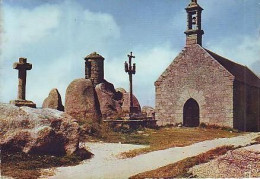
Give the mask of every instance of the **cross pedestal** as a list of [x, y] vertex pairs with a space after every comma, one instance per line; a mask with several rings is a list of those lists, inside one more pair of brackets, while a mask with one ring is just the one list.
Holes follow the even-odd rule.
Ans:
[[26, 106], [34, 108], [36, 108], [36, 104], [31, 101], [26, 100], [25, 96], [26, 92], [26, 71], [32, 69], [32, 64], [28, 63], [26, 58], [19, 58], [19, 62], [17, 62], [13, 64], [13, 68], [18, 70], [18, 95], [17, 100], [14, 100], [10, 101], [10, 104], [14, 104], [14, 105], [19, 107], [22, 106]]
[[132, 106], [130, 107], [130, 111], [131, 115], [133, 113], [137, 114], [135, 113], [138, 113], [138, 107]]

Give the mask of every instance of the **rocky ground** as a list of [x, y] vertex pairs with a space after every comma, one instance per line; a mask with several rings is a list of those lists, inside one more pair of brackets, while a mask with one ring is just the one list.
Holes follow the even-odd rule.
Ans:
[[[54, 178], [127, 178], [142, 172], [151, 170], [174, 163], [183, 159], [197, 155], [222, 146], [231, 145], [235, 147], [242, 146], [246, 146], [254, 142], [255, 138], [260, 136], [260, 133], [249, 133], [241, 136], [230, 138], [222, 138], [200, 142], [184, 147], [175, 147], [163, 150], [159, 150], [134, 157], [125, 159], [118, 158], [119, 154], [127, 151], [147, 147], [147, 146], [140, 145], [97, 143], [83, 143], [82, 148], [85, 146], [94, 154], [94, 157], [77, 166], [61, 167], [55, 169]], [[35, 109], [27, 107], [18, 108], [9, 104], [4, 104], [0, 103], [0, 146], [2, 151], [15, 152], [22, 152], [28, 154], [33, 154], [70, 155], [79, 151], [79, 135], [79, 125], [75, 119], [66, 113], [53, 109]], [[248, 176], [259, 176], [259, 171], [253, 169], [259, 168], [259, 150], [255, 150], [259, 145], [235, 150], [220, 158], [201, 166], [196, 167], [191, 171], [194, 176], [207, 176], [207, 171], [217, 166], [220, 171], [214, 169], [212, 176], [230, 176], [227, 174], [237, 174], [238, 177]], [[231, 172], [228, 171], [230, 165], [232, 165]], [[43, 170], [43, 173], [49, 172], [47, 170]]]
[[91, 152], [95, 154], [93, 158], [80, 165], [72, 167], [63, 167], [55, 169], [56, 174], [51, 178], [119, 178], [127, 178], [134, 175], [142, 172], [151, 170], [179, 161], [188, 157], [192, 157], [218, 147], [226, 145], [232, 145], [235, 147], [242, 146], [246, 146], [252, 143], [256, 137], [260, 136], [260, 133], [251, 133], [246, 135], [230, 138], [224, 138], [201, 142], [193, 144], [189, 146], [183, 147], [176, 147], [164, 150], [156, 151], [134, 157], [134, 158], [123, 159], [119, 159], [116, 154], [129, 150], [131, 150], [137, 147], [146, 147], [144, 146], [137, 146], [121, 144], [108, 144], [104, 143], [98, 144], [94, 143], [92, 144], [88, 143], [86, 144], [89, 148]]
[[70, 116], [63, 112], [57, 110], [51, 109], [38, 109], [26, 107], [18, 107], [8, 104], [4, 104], [0, 103], [0, 144], [1, 150], [5, 150], [9, 152], [19, 152], [41, 154], [61, 155], [74, 153], [79, 147], [79, 126], [76, 120]]
[[37, 178], [40, 174], [40, 169], [48, 167], [69, 166], [79, 164], [82, 160], [90, 158], [92, 154], [83, 148], [80, 148], [79, 144], [80, 136], [80, 129], [77, 120], [65, 113], [54, 109], [40, 109], [25, 107], [17, 107], [13, 105], [0, 103], [0, 137], [1, 159], [1, 174], [18, 178]]
[[245, 147], [230, 151], [226, 154], [217, 158], [217, 159], [211, 161], [207, 163], [195, 166], [191, 168], [189, 172], [192, 173], [193, 176], [201, 178], [209, 177], [212, 178], [243, 178], [260, 177], [260, 144], [256, 144], [251, 146]]

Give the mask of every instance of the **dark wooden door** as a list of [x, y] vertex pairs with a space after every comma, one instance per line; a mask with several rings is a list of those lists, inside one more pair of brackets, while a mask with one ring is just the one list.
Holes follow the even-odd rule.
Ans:
[[187, 127], [195, 127], [199, 126], [199, 106], [198, 104], [194, 99], [190, 98], [184, 105], [183, 112], [183, 125]]

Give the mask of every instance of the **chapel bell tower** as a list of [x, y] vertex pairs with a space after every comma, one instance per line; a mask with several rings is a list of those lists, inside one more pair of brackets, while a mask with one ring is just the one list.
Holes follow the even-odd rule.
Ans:
[[187, 8], [185, 9], [187, 13], [187, 29], [184, 33], [186, 34], [186, 46], [189, 46], [194, 44], [198, 44], [202, 46], [202, 36], [204, 33], [204, 32], [201, 28], [201, 15], [203, 8], [201, 8], [197, 2], [197, 0], [191, 0], [191, 1]]

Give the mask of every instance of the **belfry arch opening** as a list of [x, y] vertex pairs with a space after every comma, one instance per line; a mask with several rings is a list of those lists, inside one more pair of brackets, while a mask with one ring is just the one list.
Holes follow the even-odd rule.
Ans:
[[188, 99], [184, 105], [183, 110], [183, 126], [188, 127], [195, 127], [199, 126], [199, 118], [200, 114], [199, 105], [195, 99], [191, 98], [189, 100]]

